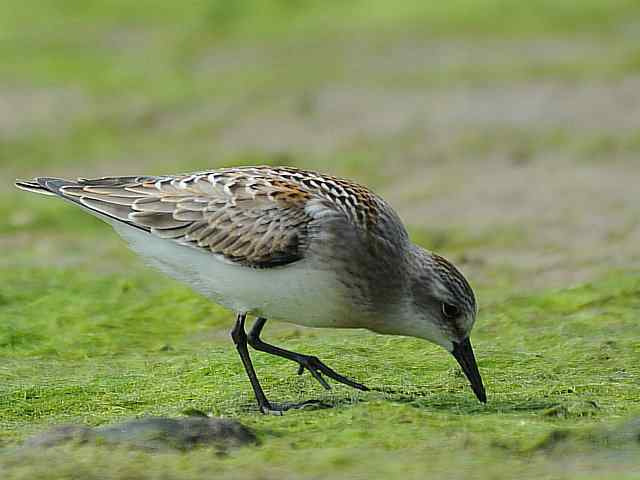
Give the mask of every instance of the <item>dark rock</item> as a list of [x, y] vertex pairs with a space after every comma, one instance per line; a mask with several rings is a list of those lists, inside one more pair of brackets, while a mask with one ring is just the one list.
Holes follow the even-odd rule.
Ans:
[[98, 428], [96, 432], [99, 441], [116, 444], [126, 444], [146, 449], [160, 449], [171, 448], [181, 450], [188, 450], [201, 445], [237, 446], [255, 442], [255, 434], [237, 421], [213, 418], [191, 417], [177, 419], [154, 417], [141, 419], [134, 420], [117, 425]]
[[65, 426], [56, 428], [28, 439], [23, 446], [29, 448], [50, 447], [68, 443], [106, 445], [120, 445], [147, 450], [188, 450], [201, 446], [213, 446], [223, 450], [229, 447], [237, 447], [251, 443], [256, 443], [256, 436], [250, 429], [234, 420], [215, 418], [192, 417], [180, 418], [149, 417], [129, 421], [119, 424], [100, 427], [93, 429], [81, 426]]
[[52, 447], [68, 443], [85, 444], [96, 439], [96, 435], [94, 430], [88, 427], [73, 425], [66, 425], [56, 427], [46, 432], [35, 435], [26, 440], [24, 446], [28, 448]]

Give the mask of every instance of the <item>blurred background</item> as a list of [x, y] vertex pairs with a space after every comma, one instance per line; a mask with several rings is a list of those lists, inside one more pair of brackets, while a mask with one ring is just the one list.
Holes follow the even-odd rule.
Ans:
[[[460, 479], [479, 464], [496, 478], [518, 478], [530, 440], [562, 428], [577, 429], [637, 413], [640, 210], [640, 2], [636, 0], [322, 0], [6, 0], [0, 3], [0, 434], [0, 443], [17, 441], [44, 424], [74, 421], [100, 425], [126, 415], [173, 414], [183, 407], [213, 410], [283, 434], [269, 440], [246, 472], [258, 474], [262, 464], [289, 465], [281, 452], [307, 445], [312, 455], [300, 455], [295, 472], [307, 472], [307, 458], [326, 475], [359, 459], [378, 472], [414, 468], [414, 478], [423, 478], [424, 458], [437, 451], [439, 461], [430, 465], [448, 479], [458, 451], [468, 451]], [[340, 408], [275, 424], [237, 407], [240, 394], [252, 405], [245, 376], [228, 341], [229, 314], [145, 268], [101, 222], [66, 204], [15, 190], [13, 180], [37, 175], [77, 177], [176, 173], [250, 164], [289, 165], [344, 176], [369, 186], [396, 207], [416, 242], [457, 262], [477, 291], [481, 311], [473, 339], [491, 400], [484, 410], [472, 399], [465, 381], [442, 352], [421, 342], [344, 332], [321, 333], [276, 324], [270, 332], [290, 348], [314, 352], [342, 372], [410, 394], [381, 401], [372, 393], [355, 407], [339, 396]], [[289, 366], [258, 356], [257, 367], [274, 397], [318, 395], [312, 379], [298, 379]], [[569, 464], [561, 457], [549, 471], [544, 457], [535, 479]], [[606, 473], [618, 467], [621, 456], [610, 456]], [[579, 472], [590, 453], [571, 463]], [[367, 440], [363, 452], [344, 450]], [[637, 463], [637, 449], [624, 460]], [[514, 476], [501, 476], [508, 463]], [[107, 472], [113, 462], [102, 457]]]
[[[82, 214], [14, 192], [13, 178], [37, 175], [84, 176], [175, 173], [245, 164], [293, 165], [348, 177], [369, 185], [391, 201], [422, 243], [458, 258], [480, 283], [496, 268], [509, 272], [507, 284], [522, 279], [525, 286], [559, 286], [589, 278], [595, 272], [638, 261], [640, 145], [640, 4], [635, 0], [583, 1], [454, 0], [449, 2], [400, 1], [220, 0], [175, 2], [137, 1], [23, 0], [0, 4], [0, 121], [1, 234], [4, 248], [26, 241], [24, 226], [80, 222]], [[39, 238], [37, 246], [49, 260], [54, 246]], [[49, 219], [51, 211], [65, 218]]]

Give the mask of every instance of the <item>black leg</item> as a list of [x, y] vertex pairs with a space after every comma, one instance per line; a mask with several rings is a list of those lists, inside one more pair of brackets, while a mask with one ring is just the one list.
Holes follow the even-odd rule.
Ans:
[[298, 374], [301, 375], [305, 369], [309, 371], [320, 384], [327, 390], [332, 389], [322, 376], [323, 374], [336, 381], [360, 390], [368, 391], [369, 388], [339, 374], [327, 366], [316, 357], [297, 353], [287, 350], [265, 343], [259, 338], [266, 321], [264, 318], [258, 318], [255, 322], [247, 338], [248, 342], [254, 349], [288, 359], [299, 364], [299, 369]]
[[244, 323], [246, 318], [246, 314], [238, 314], [236, 322], [231, 334], [232, 339], [239, 354], [250, 381], [260, 409], [262, 413], [269, 413], [274, 410], [266, 397], [257, 377], [248, 352], [247, 343], [247, 336], [244, 327]]
[[246, 314], [238, 314], [236, 323], [231, 333], [231, 336], [234, 342], [252, 386], [260, 411], [265, 414], [282, 415], [284, 411], [291, 409], [302, 408], [315, 405], [324, 406], [322, 402], [314, 400], [293, 404], [273, 404], [269, 402], [259, 382], [250, 358], [247, 346], [247, 336], [245, 332], [244, 325], [246, 318]]

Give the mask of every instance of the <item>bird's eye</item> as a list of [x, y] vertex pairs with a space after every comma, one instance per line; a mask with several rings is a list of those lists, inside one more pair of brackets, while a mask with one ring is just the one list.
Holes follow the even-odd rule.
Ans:
[[459, 316], [460, 314], [460, 310], [457, 306], [445, 303], [443, 303], [442, 306], [442, 312], [444, 317], [448, 319], [453, 319]]

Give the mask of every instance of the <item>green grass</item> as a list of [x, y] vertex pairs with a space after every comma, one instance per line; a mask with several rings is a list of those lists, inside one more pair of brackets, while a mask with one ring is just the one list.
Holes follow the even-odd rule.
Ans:
[[[292, 412], [282, 418], [262, 417], [255, 409], [246, 378], [226, 332], [231, 322], [231, 315], [167, 280], [156, 280], [147, 271], [133, 275], [98, 275], [62, 269], [33, 269], [3, 274], [4, 289], [0, 305], [0, 350], [2, 358], [0, 401], [3, 444], [10, 444], [50, 425], [75, 422], [97, 425], [144, 414], [177, 415], [190, 408], [238, 418], [257, 430], [263, 444], [241, 450], [224, 459], [213, 459], [198, 453], [163, 456], [176, 479], [185, 460], [194, 469], [225, 470], [248, 463], [251, 469], [262, 463], [269, 472], [284, 468], [292, 475], [307, 474], [310, 467], [321, 476], [335, 469], [347, 472], [406, 471], [417, 476], [418, 464], [437, 473], [447, 462], [405, 464], [429, 452], [470, 467], [478, 460], [506, 465], [501, 478], [509, 478], [510, 469], [547, 458], [557, 442], [565, 456], [578, 457], [591, 450], [603, 455], [598, 435], [590, 433], [640, 413], [637, 392], [639, 341], [633, 335], [637, 328], [635, 313], [640, 306], [640, 275], [622, 273], [573, 289], [507, 298], [483, 309], [474, 337], [480, 366], [489, 392], [489, 404], [478, 404], [448, 354], [420, 340], [385, 337], [363, 332], [344, 333], [280, 329], [268, 335], [273, 342], [320, 355], [328, 364], [384, 392], [356, 393], [338, 385], [330, 395], [322, 391], [310, 377], [296, 377], [294, 365], [263, 355], [255, 355], [255, 364], [271, 397], [286, 401], [317, 397], [335, 405], [331, 410]], [[64, 452], [79, 470], [86, 457], [102, 459], [89, 470], [96, 476], [102, 462], [114, 461], [124, 470], [145, 464], [148, 455], [81, 449]], [[16, 478], [42, 470], [38, 461], [29, 468], [16, 468]], [[603, 462], [613, 468], [621, 446]], [[557, 431], [570, 434], [566, 442], [556, 441]], [[633, 449], [633, 440], [622, 443], [623, 449]], [[15, 462], [14, 454], [6, 454], [4, 462]], [[372, 457], [374, 462], [363, 467], [359, 462]], [[62, 473], [71, 467], [58, 465]]]
[[[0, 475], [1, 479], [62, 478], [102, 479], [299, 478], [472, 478], [635, 479], [640, 475], [638, 434], [631, 420], [640, 417], [638, 312], [640, 303], [637, 245], [640, 214], [625, 192], [636, 172], [640, 138], [632, 101], [638, 85], [640, 7], [637, 1], [457, 0], [450, 2], [271, 0], [164, 2], [111, 0], [100, 2], [26, 0], [0, 3], [0, 337]], [[282, 418], [259, 416], [249, 385], [229, 336], [232, 314], [143, 266], [103, 223], [64, 203], [13, 190], [14, 177], [181, 172], [241, 164], [286, 164], [350, 177], [369, 185], [394, 202], [416, 242], [453, 259], [468, 275], [480, 300], [480, 314], [472, 337], [490, 401], [479, 405], [450, 354], [421, 340], [380, 336], [364, 331], [313, 330], [272, 323], [266, 328], [266, 339], [288, 348], [317, 355], [335, 369], [377, 389], [361, 394], [339, 385], [327, 393], [308, 375], [297, 377], [295, 365], [260, 353], [252, 356], [269, 398], [293, 401], [322, 398], [332, 409], [290, 412]], [[218, 455], [210, 448], [181, 454], [70, 446], [35, 452], [18, 448], [26, 437], [61, 423], [104, 425], [143, 415], [177, 416], [193, 409], [236, 418], [256, 430], [261, 444]], [[550, 185], [534, 198], [526, 195], [530, 179]], [[551, 207], [545, 201], [548, 192], [561, 203]]]
[[221, 1], [200, 2], [190, 1], [180, 5], [168, 3], [159, 5], [149, 0], [132, 3], [122, 0], [113, 0], [106, 2], [81, 2], [77, 0], [67, 0], [62, 4], [51, 0], [38, 2], [32, 0], [5, 6], [8, 15], [3, 16], [5, 31], [16, 33], [22, 32], [12, 20], [28, 23], [34, 28], [45, 30], [52, 29], [62, 24], [81, 29], [84, 21], [96, 27], [133, 26], [151, 24], [174, 28], [178, 25], [197, 25], [212, 32], [230, 28], [243, 34], [289, 34], [297, 28], [325, 29], [332, 25], [351, 28], [355, 26], [388, 26], [411, 24], [433, 31], [459, 35], [461, 29], [472, 34], [490, 32], [522, 32], [547, 33], [554, 30], [562, 32], [588, 30], [602, 31], [631, 22], [630, 16], [638, 13], [637, 3], [630, 0], [615, 0], [605, 3], [594, 0], [588, 0], [578, 3], [568, 0], [553, 2], [546, 0], [536, 0], [524, 5], [514, 0], [455, 0], [446, 5], [409, 0], [396, 5], [382, 0], [369, 1], [349, 0], [345, 2], [321, 2], [317, 0], [241, 0], [232, 4]]

